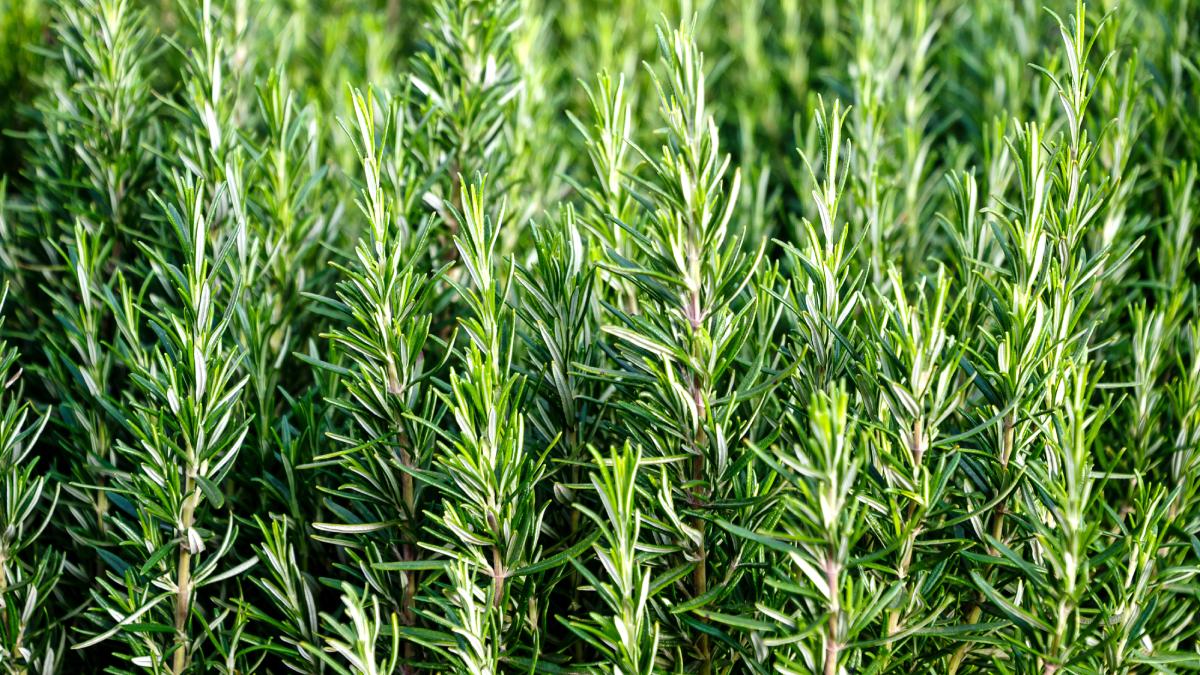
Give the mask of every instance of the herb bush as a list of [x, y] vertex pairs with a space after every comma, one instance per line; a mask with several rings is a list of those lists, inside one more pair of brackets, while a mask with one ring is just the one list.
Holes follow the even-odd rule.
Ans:
[[0, 202], [0, 268], [5, 296], [0, 354], [0, 664], [4, 673], [822, 673], [1173, 673], [1200, 669], [1200, 313], [1196, 161], [1200, 154], [1200, 3], [1182, 0], [1079, 3], [975, 0], [572, 1], [532, 0], [0, 0], [0, 120], [6, 128]]

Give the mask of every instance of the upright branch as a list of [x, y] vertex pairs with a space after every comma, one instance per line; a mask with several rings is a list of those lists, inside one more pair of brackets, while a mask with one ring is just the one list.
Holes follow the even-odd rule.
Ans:
[[[463, 211], [454, 211], [461, 227], [455, 240], [466, 279], [455, 287], [468, 312], [459, 322], [468, 339], [460, 366], [450, 371], [449, 392], [441, 397], [454, 419], [456, 433], [445, 435], [437, 461], [443, 511], [436, 534], [441, 541], [428, 547], [447, 556], [458, 571], [444, 593], [454, 616], [469, 618], [475, 638], [486, 635], [495, 645], [488, 660], [490, 672], [498, 670], [497, 654], [507, 653], [529, 617], [520, 614], [525, 608], [513, 601], [522, 595], [522, 569], [538, 561], [541, 552], [540, 532], [546, 506], [537, 491], [546, 471], [545, 456], [527, 449], [523, 408], [525, 379], [514, 371], [512, 356], [515, 322], [505, 300], [513, 271], [503, 272], [496, 261], [496, 248], [503, 228], [509, 225], [503, 203], [493, 211], [487, 201], [483, 177], [463, 190]], [[491, 580], [485, 592], [474, 586], [479, 575]], [[480, 594], [488, 600], [480, 607], [475, 601]], [[467, 636], [454, 638], [460, 645]]]
[[[342, 548], [374, 588], [380, 602], [388, 602], [405, 627], [416, 626], [416, 592], [422, 576], [412, 568], [400, 572], [398, 582], [378, 577], [380, 566], [416, 564], [422, 557], [419, 544], [426, 526], [424, 484], [415, 477], [431, 468], [434, 450], [432, 427], [440, 415], [428, 381], [437, 369], [439, 347], [429, 334], [437, 272], [421, 254], [430, 224], [419, 213], [414, 176], [420, 167], [408, 151], [407, 135], [415, 131], [404, 107], [392, 100], [379, 109], [379, 94], [352, 91], [354, 126], [349, 128], [361, 161], [361, 189], [358, 203], [368, 226], [351, 259], [338, 265], [340, 276], [335, 297], [323, 300], [341, 315], [344, 327], [325, 333], [340, 363], [306, 359], [340, 379], [343, 393], [331, 401], [336, 415], [352, 425], [334, 438], [346, 447], [318, 460], [336, 462], [353, 485], [370, 486], [329, 492], [343, 521], [314, 523], [323, 540]], [[415, 657], [409, 644], [407, 658]]]
[[462, 176], [470, 180], [478, 174], [490, 176], [493, 193], [504, 196], [514, 187], [509, 167], [516, 159], [508, 142], [514, 126], [513, 111], [521, 99], [523, 84], [512, 44], [522, 21], [521, 6], [516, 0], [481, 2], [474, 0], [438, 0], [433, 4], [429, 30], [423, 34], [431, 47], [414, 55], [410, 83], [418, 96], [418, 118], [428, 118], [427, 133], [413, 139], [432, 179], [423, 198], [438, 214], [446, 234], [441, 239], [446, 256], [454, 256], [453, 237], [460, 224], [453, 212], [464, 210]]
[[640, 675], [656, 672], [659, 628], [652, 615], [651, 571], [638, 554], [644, 517], [638, 504], [643, 496], [637, 483], [642, 455], [627, 443], [621, 451], [613, 450], [609, 457], [595, 456], [596, 471], [590, 479], [603, 507], [602, 515], [582, 505], [575, 506], [598, 527], [601, 539], [591, 546], [605, 573], [603, 577], [596, 575], [580, 562], [574, 562], [576, 568], [604, 603], [605, 611], [589, 613], [588, 620], [573, 619], [566, 625], [578, 636], [596, 649], [617, 672]]
[[810, 195], [818, 216], [818, 220], [802, 219], [798, 243], [783, 243], [793, 277], [787, 288], [787, 306], [793, 322], [793, 348], [798, 364], [793, 381], [801, 401], [826, 388], [846, 375], [853, 354], [849, 338], [856, 322], [856, 311], [861, 298], [862, 275], [852, 268], [851, 231], [841, 219], [841, 207], [845, 193], [851, 149], [843, 135], [847, 113], [837, 100], [829, 111], [821, 101], [814, 112], [814, 130], [820, 142], [820, 157], [813, 157], [800, 153], [814, 188]]
[[[589, 101], [592, 117], [590, 126], [571, 115], [572, 122], [582, 136], [593, 174], [592, 180], [577, 186], [589, 207], [583, 214], [589, 230], [602, 253], [627, 259], [635, 253], [628, 230], [639, 227], [641, 217], [626, 177], [633, 169], [632, 135], [633, 129], [631, 95], [626, 87], [624, 77], [615, 78], [603, 71], [594, 85], [583, 85]], [[638, 294], [633, 286], [619, 274], [601, 268], [597, 273], [612, 303], [631, 313], [637, 310]]]
[[247, 353], [246, 362], [254, 405], [253, 439], [261, 465], [273, 469], [272, 452], [274, 436], [286, 409], [284, 394], [302, 394], [309, 381], [283, 375], [295, 372], [293, 352], [303, 349], [316, 334], [315, 304], [310, 304], [303, 294], [330, 290], [330, 275], [323, 270], [341, 213], [322, 197], [321, 186], [327, 175], [326, 167], [316, 162], [319, 113], [311, 106], [302, 107], [281, 70], [274, 70], [258, 92], [258, 108], [267, 125], [263, 133], [244, 140], [245, 153], [262, 159], [257, 162], [244, 162], [242, 152], [234, 150], [224, 169], [231, 184], [246, 185], [246, 200], [231, 204], [231, 212], [247, 236], [239, 251], [238, 271], [247, 290], [247, 301], [240, 306], [235, 327], [236, 337]]
[[[726, 180], [730, 159], [721, 153], [717, 126], [707, 107], [703, 57], [695, 43], [692, 24], [673, 30], [659, 30], [659, 72], [651, 71], [659, 96], [659, 109], [667, 128], [660, 153], [655, 157], [640, 149], [650, 175], [636, 178], [631, 187], [646, 212], [634, 223], [617, 222], [631, 243], [629, 256], [610, 248], [606, 269], [624, 278], [641, 296], [634, 312], [611, 306], [614, 323], [604, 329], [615, 338], [630, 379], [646, 387], [620, 404], [629, 413], [623, 420], [632, 436], [648, 434], [657, 454], [672, 460], [675, 498], [687, 506], [688, 521], [675, 520], [676, 535], [686, 541], [685, 560], [691, 568], [691, 596], [698, 608], [710, 599], [709, 571], [714, 551], [704, 514], [734, 486], [722, 478], [735, 463], [734, 453], [753, 413], [740, 409], [745, 400], [729, 392], [750, 390], [763, 373], [740, 360], [753, 323], [754, 295], [746, 292], [765, 246], [750, 247], [731, 226], [739, 190], [739, 172]], [[718, 660], [704, 632], [694, 642], [693, 661], [706, 674]], [[616, 185], [607, 185], [598, 194], [609, 194], [610, 207], [620, 203]]]
[[[991, 385], [982, 393], [990, 403], [1001, 406], [996, 494], [1021, 489], [1019, 502], [1001, 500], [993, 512], [991, 532], [983, 537], [991, 554], [1020, 563], [1022, 582], [1037, 590], [1026, 608], [1009, 601], [996, 578], [975, 570], [971, 576], [988, 601], [1010, 616], [1016, 616], [1029, 658], [1047, 675], [1069, 666], [1090, 621], [1079, 611], [1098, 546], [1100, 522], [1082, 518], [1097, 497], [1093, 472], [1098, 436], [1112, 409], [1109, 398], [1095, 393], [1103, 368], [1091, 362], [1098, 317], [1089, 305], [1118, 270], [1126, 252], [1090, 247], [1110, 185], [1091, 179], [1098, 146], [1089, 135], [1087, 113], [1098, 75], [1107, 67], [1107, 57], [1096, 72], [1089, 65], [1095, 37], [1089, 38], [1083, 2], [1078, 2], [1071, 24], [1058, 20], [1066, 71], [1058, 74], [1037, 66], [1052, 84], [1064, 119], [1060, 138], [1047, 140], [1035, 123], [1022, 127], [1014, 153], [1019, 159], [1020, 208], [1003, 219], [1006, 278], [1001, 281], [993, 318], [1004, 331], [984, 372]], [[1010, 509], [1022, 516], [1016, 523], [1022, 530], [1010, 534], [1005, 517]], [[960, 648], [951, 665], [956, 668], [966, 651]], [[1028, 551], [1009, 540], [1030, 542]], [[1030, 481], [1016, 484], [1025, 472]]]
[[[119, 457], [133, 469], [116, 477], [114, 488], [131, 501], [132, 512], [114, 521], [127, 562], [99, 577], [93, 596], [106, 621], [97, 616], [100, 631], [73, 647], [80, 650], [115, 636], [123, 640], [138, 660], [176, 675], [190, 671], [206, 631], [194, 632], [194, 619], [202, 622], [204, 614], [196, 605], [199, 589], [253, 565], [254, 558], [230, 568], [222, 562], [234, 544], [237, 529], [231, 518], [219, 537], [212, 532], [226, 498], [221, 484], [232, 469], [248, 429], [240, 397], [246, 381], [240, 371], [242, 354], [231, 344], [227, 332], [241, 293], [228, 274], [234, 237], [227, 238], [223, 248], [212, 250], [209, 212], [201, 183], [176, 175], [174, 203], [158, 200], [176, 246], [175, 252], [141, 246], [153, 276], [152, 307], [143, 315], [140, 307], [117, 303], [110, 309], [117, 313], [135, 313], [121, 321], [137, 328], [119, 346], [134, 385], [123, 400], [131, 413], [123, 419], [131, 441], [118, 444]], [[148, 614], [171, 628], [171, 640], [161, 643], [156, 632], [126, 631], [125, 627]], [[147, 344], [137, 339], [147, 331], [157, 339]]]
[[[54, 514], [58, 499], [58, 486], [37, 470], [37, 458], [32, 452], [50, 417], [49, 411], [38, 416], [22, 395], [20, 355], [6, 340], [0, 338], [0, 671], [14, 675], [57, 671], [61, 666], [62, 626], [55, 621], [48, 604], [63, 569], [64, 558], [40, 539]], [[0, 313], [7, 303], [9, 288], [5, 286], [0, 292]], [[0, 330], [4, 329], [4, 319], [0, 316]]]
[[[37, 153], [32, 157], [30, 199], [37, 204], [36, 238], [22, 247], [28, 270], [38, 269], [46, 302], [34, 301], [28, 309], [41, 316], [35, 334], [38, 350], [45, 354], [45, 367], [37, 369], [57, 412], [52, 432], [70, 459], [71, 482], [65, 485], [64, 507], [72, 516], [69, 534], [85, 552], [109, 544], [107, 518], [111, 504], [105, 492], [80, 489], [77, 485], [105, 484], [117, 460], [114, 446], [120, 425], [104, 407], [126, 375], [110, 347], [114, 339], [113, 317], [105, 298], [113, 292], [116, 272], [130, 268], [136, 256], [135, 241], [148, 203], [146, 192], [157, 181], [143, 144], [159, 142], [156, 115], [159, 106], [148, 81], [155, 50], [145, 11], [124, 0], [92, 0], [58, 5], [54, 34], [57, 51], [47, 65], [48, 77], [61, 65], [62, 75], [49, 81], [47, 93], [37, 103], [44, 127], [36, 134]], [[69, 567], [83, 585], [100, 569], [92, 564]]]
[[895, 548], [894, 567], [896, 579], [906, 587], [903, 605], [889, 610], [886, 636], [895, 637], [904, 626], [906, 611], [917, 611], [910, 621], [921, 622], [929, 620], [918, 590], [938, 561], [924, 558], [916, 545], [926, 526], [929, 515], [945, 497], [949, 481], [957, 468], [958, 456], [947, 443], [945, 430], [964, 398], [964, 386], [958, 378], [963, 348], [948, 331], [952, 318], [949, 304], [950, 286], [943, 269], [928, 284], [919, 286], [915, 303], [910, 301], [902, 278], [896, 268], [889, 268], [889, 294], [878, 301], [881, 313], [871, 319], [874, 340], [868, 344], [873, 357], [865, 369], [877, 382], [879, 395], [878, 418], [882, 428], [876, 439], [880, 471], [888, 490], [889, 528], [880, 535]]
[[[806, 662], [810, 672], [838, 675], [857, 670], [862, 664], [862, 655], [851, 647], [886, 603], [895, 597], [898, 587], [882, 594], [882, 589], [873, 589], [856, 567], [851, 553], [866, 530], [866, 513], [857, 491], [864, 457], [859, 448], [861, 434], [849, 413], [850, 399], [844, 388], [836, 386], [827, 392], [817, 392], [809, 406], [807, 428], [790, 419], [788, 438], [769, 449], [759, 450], [760, 454], [779, 474], [785, 483], [779, 496], [782, 511], [774, 527], [754, 535], [781, 554], [773, 576], [784, 591], [773, 604], [759, 606], [782, 639], [773, 656], [777, 667], [786, 671], [801, 669]], [[813, 626], [798, 641], [786, 637], [804, 626]]]

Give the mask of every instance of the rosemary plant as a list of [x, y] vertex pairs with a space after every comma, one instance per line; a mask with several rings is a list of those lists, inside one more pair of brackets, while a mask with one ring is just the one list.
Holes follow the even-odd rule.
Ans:
[[[0, 660], [6, 673], [54, 672], [60, 667], [65, 635], [52, 616], [52, 592], [62, 572], [64, 557], [45, 544], [41, 537], [54, 513], [59, 489], [39, 470], [32, 452], [49, 419], [48, 413], [37, 416], [22, 394], [20, 354], [5, 341], [0, 341], [0, 380], [4, 383], [0, 411], [3, 416], [0, 428], [0, 500], [3, 506], [0, 516], [0, 611]], [[7, 304], [8, 292], [6, 287], [0, 296], [0, 309]]]
[[[73, 647], [80, 650], [113, 637], [124, 641], [130, 664], [179, 674], [204, 667], [206, 634], [221, 624], [222, 612], [200, 607], [201, 589], [234, 576], [254, 563], [253, 559], [235, 565], [224, 559], [233, 549], [237, 528], [231, 517], [221, 517], [225, 501], [223, 481], [232, 470], [248, 429], [240, 398], [247, 379], [239, 372], [241, 353], [224, 339], [240, 296], [241, 286], [227, 274], [234, 237], [219, 251], [210, 252], [209, 207], [204, 201], [202, 185], [178, 176], [174, 179], [178, 204], [159, 202], [178, 243], [179, 258], [170, 260], [164, 252], [142, 247], [151, 268], [149, 299], [154, 308], [115, 306], [113, 311], [129, 312], [120, 321], [139, 332], [124, 336], [120, 349], [130, 369], [131, 389], [110, 405], [122, 404], [128, 412], [120, 416], [131, 438], [117, 447], [126, 469], [115, 476], [115, 486], [102, 488], [128, 501], [128, 510], [112, 519], [120, 552], [113, 555], [113, 570], [97, 580], [93, 593], [101, 629]], [[146, 328], [158, 339], [151, 344], [136, 341]]]
[[285, 673], [356, 675], [458, 673], [1132, 674], [1200, 671], [1200, 189], [1199, 1], [1084, 2], [1077, 0], [639, 1], [0, 0], [0, 286], [7, 290], [0, 333], [0, 673]]

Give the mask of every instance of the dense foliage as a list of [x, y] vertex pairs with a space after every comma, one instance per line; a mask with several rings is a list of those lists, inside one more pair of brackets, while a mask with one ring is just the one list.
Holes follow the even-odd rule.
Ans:
[[1172, 673], [1200, 669], [1200, 189], [1200, 1], [986, 0], [0, 0], [0, 277], [0, 671], [7, 673], [690, 673]]

